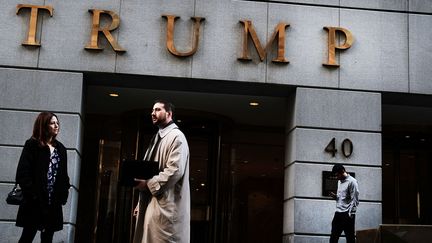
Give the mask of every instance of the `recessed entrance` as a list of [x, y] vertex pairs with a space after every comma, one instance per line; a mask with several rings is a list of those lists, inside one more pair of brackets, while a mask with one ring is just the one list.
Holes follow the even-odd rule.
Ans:
[[383, 224], [405, 224], [432, 225], [432, 211], [430, 207], [432, 200], [432, 190], [430, 186], [432, 182], [431, 176], [432, 170], [432, 110], [430, 97], [425, 100], [425, 96], [388, 94], [383, 96], [383, 157], [382, 161], [383, 203]]
[[[156, 131], [150, 120], [150, 112], [153, 100], [157, 97], [172, 100], [177, 107], [176, 122], [187, 137], [190, 149], [191, 221], [191, 242], [277, 242], [282, 240], [284, 164], [285, 124], [285, 99], [278, 97], [236, 95], [139, 89], [102, 86], [88, 86], [87, 91], [83, 159], [81, 173], [80, 192], [76, 238], [77, 242], [131, 242], [134, 224], [132, 211], [137, 199], [137, 193], [131, 189], [118, 186], [118, 168], [122, 160], [128, 158], [141, 159], [151, 137]], [[258, 103], [258, 107], [253, 107], [248, 104], [253, 101]], [[114, 98], [108, 95], [115, 91], [119, 96]]]
[[430, 175], [432, 168], [431, 164], [432, 160], [432, 131], [430, 127], [429, 128], [414, 126], [402, 126], [394, 127], [390, 126], [385, 128], [383, 135], [383, 219], [383, 223], [392, 224], [405, 224], [432, 225], [432, 211], [429, 206], [432, 202], [432, 191], [430, 186], [432, 182]]

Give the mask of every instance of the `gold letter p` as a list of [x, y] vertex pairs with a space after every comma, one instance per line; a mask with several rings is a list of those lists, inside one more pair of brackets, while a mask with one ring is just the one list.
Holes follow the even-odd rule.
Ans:
[[[352, 44], [354, 41], [354, 39], [350, 31], [344, 28], [338, 27], [326, 27], [328, 26], [324, 27], [328, 32], [328, 59], [327, 63], [323, 63], [323, 65], [328, 66], [340, 67], [338, 63], [337, 65], [335, 54], [336, 50], [337, 49], [341, 50], [350, 48]], [[336, 45], [336, 33], [337, 31], [341, 32], [345, 35], [345, 40], [344, 44], [340, 46]]]

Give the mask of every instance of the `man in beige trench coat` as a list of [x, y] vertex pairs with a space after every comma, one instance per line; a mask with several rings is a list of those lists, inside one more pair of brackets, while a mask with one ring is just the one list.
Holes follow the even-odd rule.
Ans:
[[160, 173], [148, 180], [143, 180], [135, 179], [137, 183], [136, 187], [140, 192], [140, 198], [134, 213], [137, 217], [133, 243], [190, 243], [190, 199], [189, 176], [189, 149], [187, 141], [184, 135], [173, 121], [173, 105], [167, 101], [155, 101], [151, 115], [153, 124], [159, 128], [154, 140], [147, 150], [145, 155], [144, 160], [154, 160], [159, 162]]

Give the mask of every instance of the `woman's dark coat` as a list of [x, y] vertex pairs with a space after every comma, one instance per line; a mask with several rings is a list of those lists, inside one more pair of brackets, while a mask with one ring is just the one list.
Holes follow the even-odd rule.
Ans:
[[50, 150], [48, 146], [41, 146], [37, 140], [32, 138], [27, 140], [23, 149], [18, 165], [16, 177], [16, 181], [22, 189], [24, 196], [24, 202], [19, 207], [16, 223], [16, 226], [23, 227], [29, 227], [36, 228], [40, 230], [45, 229], [56, 231], [63, 229], [63, 218], [62, 207], [66, 202], [68, 197], [68, 193], [70, 185], [67, 170], [67, 159], [66, 148], [60, 142], [56, 141], [55, 145], [60, 159], [54, 187], [51, 205], [48, 205], [47, 174], [48, 168], [50, 161]]

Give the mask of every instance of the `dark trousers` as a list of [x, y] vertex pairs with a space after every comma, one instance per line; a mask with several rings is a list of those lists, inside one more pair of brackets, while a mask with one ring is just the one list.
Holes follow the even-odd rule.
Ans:
[[[34, 228], [24, 227], [20, 238], [18, 243], [32, 243], [33, 240], [37, 232], [37, 229]], [[50, 231], [44, 230], [42, 231], [41, 232], [41, 243], [52, 243], [54, 232], [55, 231]]]
[[352, 215], [352, 217], [349, 217], [348, 212], [342, 212], [344, 213], [336, 212], [335, 213], [332, 223], [332, 228], [331, 232], [330, 243], [337, 243], [342, 232], [343, 231], [344, 231], [346, 238], [346, 242], [349, 243], [355, 243], [355, 215]]

